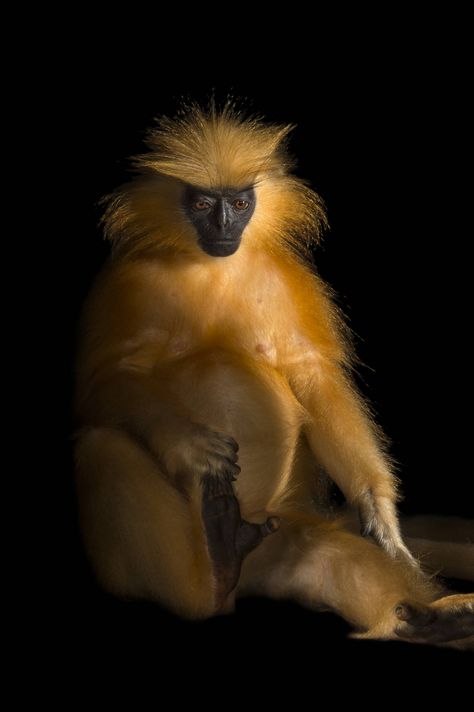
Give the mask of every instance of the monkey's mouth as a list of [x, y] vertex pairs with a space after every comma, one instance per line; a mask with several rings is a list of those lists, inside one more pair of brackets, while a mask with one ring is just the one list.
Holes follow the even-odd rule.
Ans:
[[199, 242], [201, 249], [211, 256], [230, 256], [236, 252], [240, 244], [240, 238], [236, 239], [230, 240], [214, 240], [211, 242], [207, 242], [202, 240]]

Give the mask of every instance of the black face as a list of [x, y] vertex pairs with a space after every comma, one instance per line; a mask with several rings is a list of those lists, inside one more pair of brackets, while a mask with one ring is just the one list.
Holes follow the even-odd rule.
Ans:
[[223, 257], [234, 254], [239, 247], [243, 231], [253, 214], [255, 207], [255, 190], [251, 187], [243, 190], [227, 189], [220, 191], [211, 191], [207, 189], [200, 189], [187, 185], [183, 197], [183, 206], [187, 216], [197, 231], [198, 241], [199, 246], [210, 256]]

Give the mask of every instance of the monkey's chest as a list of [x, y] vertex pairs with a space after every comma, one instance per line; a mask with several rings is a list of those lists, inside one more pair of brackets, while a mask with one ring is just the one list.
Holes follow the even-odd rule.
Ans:
[[235, 334], [228, 328], [221, 336], [215, 333], [207, 339], [203, 338], [199, 339], [193, 338], [193, 334], [186, 334], [184, 331], [178, 334], [170, 336], [162, 346], [166, 361], [174, 361], [178, 362], [183, 359], [188, 359], [214, 349], [228, 351], [234, 354], [241, 354], [249, 358], [253, 358], [257, 361], [264, 361], [274, 366], [278, 364], [280, 351], [276, 340], [263, 334]]
[[177, 333], [169, 334], [165, 344], [166, 361], [177, 362], [199, 356], [214, 351], [224, 352], [260, 363], [264, 363], [278, 369], [290, 364], [309, 362], [315, 358], [316, 352], [314, 345], [291, 325], [274, 321], [269, 328], [266, 324], [253, 324], [251, 329], [249, 324], [243, 324], [230, 321], [214, 325], [208, 332], [197, 335], [192, 329], [188, 330], [184, 328]]
[[315, 351], [315, 347], [298, 327], [298, 320], [291, 303], [283, 299], [276, 298], [267, 300], [260, 306], [263, 308], [253, 310], [253, 318], [246, 318], [245, 311], [241, 315], [237, 313], [229, 320], [227, 326], [223, 325], [219, 332], [222, 340], [222, 344], [228, 344], [230, 348], [259, 363], [264, 363], [279, 370], [284, 369], [286, 365], [312, 360]]
[[192, 295], [181, 295], [173, 305], [171, 322], [172, 328], [166, 331], [166, 360], [178, 360], [212, 349], [226, 350], [277, 368], [291, 362], [299, 361], [311, 356], [313, 346], [298, 327], [299, 318], [292, 299], [285, 284], [273, 273], [262, 275], [262, 282], [243, 285], [240, 291], [232, 284], [213, 284], [211, 290], [207, 282], [194, 290]]

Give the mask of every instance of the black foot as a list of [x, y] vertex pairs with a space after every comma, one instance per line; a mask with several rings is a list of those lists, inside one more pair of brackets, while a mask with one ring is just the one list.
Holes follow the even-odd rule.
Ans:
[[474, 596], [468, 595], [454, 595], [439, 600], [430, 605], [402, 602], [395, 607], [395, 614], [400, 622], [397, 626], [396, 633], [399, 637], [420, 642], [433, 643], [440, 643], [463, 639], [474, 634]]
[[202, 478], [203, 497], [202, 502], [202, 515], [206, 533], [209, 552], [213, 565], [217, 589], [217, 600], [219, 608], [223, 606], [228, 595], [235, 587], [238, 581], [243, 560], [267, 535], [277, 530], [279, 526], [279, 518], [271, 517], [261, 524], [249, 523], [241, 518], [239, 503], [234, 493], [232, 483], [236, 478], [232, 475], [216, 476], [208, 475]]

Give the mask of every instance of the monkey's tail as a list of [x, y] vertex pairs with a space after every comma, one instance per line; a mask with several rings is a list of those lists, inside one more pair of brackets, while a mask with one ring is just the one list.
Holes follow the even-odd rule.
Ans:
[[457, 517], [449, 517], [421, 515], [412, 517], [402, 517], [401, 523], [404, 539], [409, 549], [421, 562], [425, 568], [441, 575], [470, 581], [474, 581], [474, 520]]

